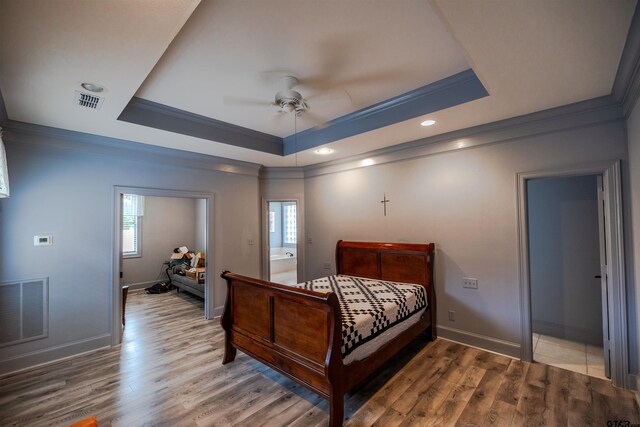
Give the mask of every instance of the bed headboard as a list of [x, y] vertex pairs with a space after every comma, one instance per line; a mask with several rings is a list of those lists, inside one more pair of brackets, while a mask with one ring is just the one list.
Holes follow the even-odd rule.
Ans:
[[339, 240], [336, 246], [336, 266], [338, 274], [342, 274], [384, 280], [421, 284], [430, 289], [433, 284], [433, 260], [434, 244], [415, 244], [368, 242], [352, 242]]
[[339, 240], [336, 246], [336, 262], [337, 274], [342, 274], [384, 280], [420, 284], [425, 286], [430, 310], [432, 333], [435, 338], [436, 312], [436, 303], [433, 279], [434, 251], [435, 247], [433, 243], [423, 244], [389, 243], [371, 242], [356, 242]]

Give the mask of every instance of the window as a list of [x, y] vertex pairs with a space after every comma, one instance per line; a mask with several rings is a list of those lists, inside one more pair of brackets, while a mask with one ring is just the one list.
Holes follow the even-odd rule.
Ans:
[[123, 257], [137, 257], [141, 256], [141, 224], [144, 207], [144, 196], [128, 194], [123, 194], [122, 205], [122, 210], [123, 214], [122, 219], [122, 253]]
[[10, 193], [9, 188], [8, 173], [6, 155], [3, 142], [2, 141], [2, 132], [0, 128], [0, 198], [5, 197], [9, 197]]
[[269, 232], [271, 233], [275, 233], [276, 229], [275, 224], [275, 212], [271, 211], [269, 213]]
[[284, 226], [284, 244], [297, 244], [297, 230], [296, 207], [296, 203], [290, 204], [284, 204], [283, 220]]

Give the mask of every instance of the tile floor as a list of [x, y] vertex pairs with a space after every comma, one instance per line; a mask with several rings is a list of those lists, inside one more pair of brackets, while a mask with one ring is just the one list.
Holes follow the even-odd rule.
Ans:
[[606, 379], [604, 368], [604, 363], [603, 348], [544, 335], [533, 333], [533, 346], [534, 350], [533, 357], [534, 361], [561, 368], [595, 377]]
[[271, 281], [277, 283], [287, 285], [293, 285], [298, 283], [297, 278], [297, 270], [291, 270], [279, 273], [275, 273], [271, 275]]

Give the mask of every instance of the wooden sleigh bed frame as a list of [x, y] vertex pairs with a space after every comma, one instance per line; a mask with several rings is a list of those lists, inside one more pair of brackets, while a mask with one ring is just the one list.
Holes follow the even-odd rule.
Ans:
[[333, 293], [321, 293], [287, 286], [231, 273], [226, 271], [220, 276], [227, 280], [227, 297], [221, 324], [225, 331], [225, 347], [223, 365], [235, 360], [236, 350], [240, 350], [311, 390], [330, 401], [330, 427], [342, 426], [344, 411], [344, 395], [355, 388], [412, 340], [425, 331], [432, 340], [436, 337], [436, 305], [433, 281], [433, 244], [374, 243], [337, 241], [336, 260], [337, 274], [425, 285], [428, 307], [418, 322], [396, 336], [365, 359], [344, 365], [341, 354], [342, 334], [341, 312], [337, 296]]

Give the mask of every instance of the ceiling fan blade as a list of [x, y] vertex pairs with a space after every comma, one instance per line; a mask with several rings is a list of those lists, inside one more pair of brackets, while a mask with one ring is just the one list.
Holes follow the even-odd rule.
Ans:
[[284, 84], [283, 88], [291, 89], [297, 85], [297, 83], [291, 83], [285, 82], [283, 83], [283, 79], [290, 77], [295, 77], [295, 73], [288, 70], [271, 70], [265, 71], [259, 73], [260, 77], [265, 83], [273, 85], [277, 84]]
[[328, 124], [327, 120], [314, 113], [309, 110], [305, 110], [300, 116], [303, 120], [310, 124], [319, 129], [325, 128]]
[[223, 99], [223, 104], [227, 106], [273, 106], [273, 102], [266, 101], [258, 99], [240, 97], [228, 96], [224, 96]]
[[322, 91], [345, 90], [346, 87], [358, 85], [362, 85], [383, 84], [402, 79], [405, 73], [401, 70], [387, 70], [370, 74], [344, 78], [335, 79], [330, 75], [322, 75], [320, 74], [303, 78], [299, 78], [299, 86], [315, 91]]
[[353, 103], [352, 99], [350, 95], [347, 90], [341, 88], [339, 89], [331, 90], [331, 91], [322, 93], [318, 93], [311, 95], [306, 98], [310, 104], [316, 105], [320, 103], [333, 102], [345, 103], [349, 105]]
[[381, 84], [402, 79], [405, 72], [401, 70], [387, 70], [369, 74], [342, 79], [335, 82], [338, 86], [362, 85], [371, 84]]

